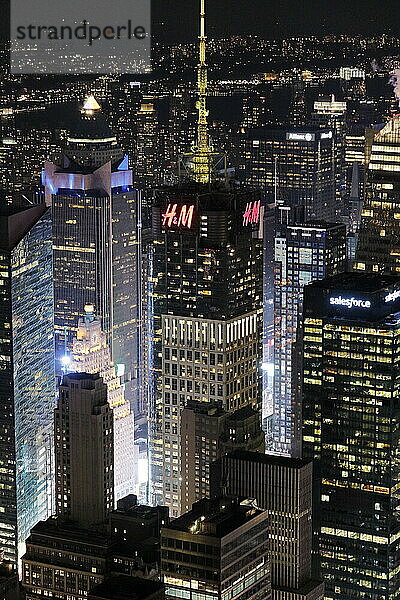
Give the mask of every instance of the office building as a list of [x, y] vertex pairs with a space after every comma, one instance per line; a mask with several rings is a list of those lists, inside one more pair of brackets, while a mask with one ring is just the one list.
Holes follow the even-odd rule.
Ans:
[[45, 597], [52, 597], [58, 600], [81, 600], [86, 597], [90, 589], [103, 580], [108, 570], [109, 560], [108, 541], [107, 536], [102, 533], [80, 527], [59, 517], [52, 517], [45, 521], [40, 522], [32, 529], [26, 544], [26, 552], [22, 561], [22, 581], [27, 600], [38, 600]]
[[15, 204], [3, 205], [0, 211], [0, 259], [1, 263], [0, 288], [0, 308], [2, 317], [0, 328], [0, 458], [0, 549], [4, 558], [16, 565], [18, 556], [23, 553], [24, 543], [30, 529], [35, 523], [51, 514], [54, 498], [53, 429], [55, 397], [54, 346], [53, 337], [54, 326], [51, 235], [51, 220], [46, 205]]
[[175, 186], [155, 190], [152, 216], [153, 242], [150, 252], [148, 302], [148, 338], [150, 342], [149, 405], [149, 429], [150, 493], [151, 503], [169, 505], [171, 517], [178, 517], [182, 510], [182, 461], [181, 412], [188, 402], [220, 403], [224, 410], [233, 413], [248, 405], [257, 410], [261, 409], [262, 315], [262, 242], [259, 231], [262, 215], [260, 194], [252, 189], [217, 182], [217, 163], [219, 155], [214, 152], [208, 131], [205, 2], [200, 0], [199, 58], [197, 84], [197, 137], [185, 162], [187, 178]]
[[303, 458], [314, 461], [315, 523], [315, 554], [319, 557], [321, 574], [326, 586], [325, 599], [346, 600], [350, 598], [378, 600], [395, 598], [400, 588], [400, 533], [398, 483], [399, 472], [398, 451], [400, 430], [398, 424], [399, 406], [400, 312], [400, 285], [398, 277], [352, 273], [331, 277], [306, 286], [304, 299], [303, 354]]
[[270, 532], [271, 583], [273, 600], [322, 600], [324, 596], [323, 582], [313, 579], [312, 563], [312, 462], [308, 460], [275, 456], [243, 451], [234, 451], [212, 464], [211, 489], [212, 496], [223, 494], [229, 497], [241, 497], [245, 495], [254, 498], [257, 506], [267, 512]]
[[327, 97], [321, 96], [314, 102], [313, 111], [311, 118], [313, 123], [323, 129], [331, 129], [334, 133], [334, 151], [337, 207], [336, 210], [336, 220], [343, 222], [348, 222], [349, 214], [348, 200], [346, 196], [345, 149], [345, 136], [347, 129], [347, 103], [344, 101], [338, 101], [333, 94]]
[[297, 387], [299, 375], [297, 365], [298, 361], [295, 355], [298, 329], [301, 323], [303, 290], [308, 283], [346, 270], [346, 229], [344, 225], [316, 222], [294, 225], [276, 224], [275, 248], [274, 325], [274, 394], [272, 422], [273, 442], [269, 449], [282, 454], [300, 456], [301, 440], [301, 399]]
[[130, 402], [132, 409], [136, 410], [140, 392], [139, 375], [139, 307], [140, 278], [139, 274], [140, 246], [138, 223], [138, 197], [132, 186], [132, 173], [128, 168], [128, 164], [95, 99], [88, 98], [76, 119], [74, 130], [69, 133], [60, 164], [46, 162], [43, 179], [46, 203], [52, 206], [53, 232], [56, 358], [59, 374], [63, 358], [69, 355], [77, 328], [78, 320], [87, 304], [93, 305], [101, 321], [112, 355], [112, 359], [125, 383], [126, 399]]
[[76, 337], [72, 343], [72, 361], [67, 365], [69, 372], [98, 373], [107, 386], [108, 402], [113, 412], [114, 427], [113, 425], [114, 437], [113, 443], [114, 451], [114, 502], [134, 492], [136, 467], [135, 460], [134, 431], [134, 416], [129, 404], [125, 398], [125, 390], [111, 360], [110, 350], [107, 343], [106, 336], [101, 327], [101, 321], [95, 316], [92, 305], [85, 305], [85, 317], [79, 319]]
[[71, 373], [64, 376], [59, 389], [59, 400], [55, 415], [55, 453], [56, 475], [56, 502], [57, 514], [76, 522], [84, 527], [104, 523], [114, 505], [113, 423], [113, 414], [107, 400], [107, 386], [98, 374], [78, 373]]
[[157, 111], [150, 100], [141, 104], [139, 109], [136, 113], [136, 138], [135, 161], [135, 184], [147, 188], [153, 188], [161, 183], [161, 168], [160, 135]]
[[266, 512], [258, 509], [248, 500], [240, 502], [223, 498], [212, 500], [205, 499], [193, 505], [192, 510], [172, 521], [168, 528], [162, 529], [162, 559], [161, 568], [167, 600], [178, 598], [206, 597], [210, 600], [220, 600], [234, 597], [240, 600], [251, 597], [255, 600], [267, 600], [271, 599], [270, 566], [268, 547], [268, 518]]
[[260, 413], [249, 404], [233, 413], [223, 409], [221, 404], [193, 401], [186, 405], [181, 414], [181, 462], [182, 466], [181, 503], [181, 509], [184, 513], [190, 510], [194, 502], [210, 495], [210, 470], [212, 462], [234, 449], [264, 452], [264, 435], [261, 428]]
[[121, 541], [131, 540], [140, 543], [151, 538], [156, 539], [160, 537], [161, 528], [169, 525], [169, 512], [167, 507], [163, 506], [155, 506], [155, 507], [138, 504], [137, 497], [131, 494], [117, 502], [117, 508], [110, 513], [110, 530], [113, 536]]
[[362, 211], [361, 223], [356, 254], [355, 270], [363, 272], [390, 274], [400, 274], [400, 232], [399, 228], [400, 208], [399, 194], [400, 184], [400, 116], [396, 115], [374, 136], [368, 168], [364, 207]]
[[216, 185], [210, 188], [193, 183], [157, 191], [153, 214], [154, 239], [152, 263], [152, 286], [150, 293], [152, 356], [150, 427], [150, 458], [152, 503], [169, 505], [172, 518], [181, 513], [182, 475], [181, 448], [181, 411], [188, 402], [220, 403], [223, 409], [232, 413], [247, 405], [259, 408], [261, 404], [261, 389], [260, 382], [262, 322], [262, 241], [253, 235], [259, 217], [257, 192], [237, 191]]
[[336, 182], [335, 177], [335, 166], [336, 156], [335, 135], [332, 129], [321, 129], [314, 127], [291, 129], [283, 126], [279, 128], [262, 128], [249, 131], [245, 150], [246, 170], [246, 182], [250, 185], [260, 188], [265, 192], [267, 201], [290, 208], [291, 222], [317, 219], [332, 222], [336, 220], [337, 207], [335, 201]]

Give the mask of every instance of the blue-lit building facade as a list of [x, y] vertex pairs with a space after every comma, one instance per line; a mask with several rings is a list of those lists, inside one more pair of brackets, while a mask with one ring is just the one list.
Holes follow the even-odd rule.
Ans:
[[123, 378], [127, 398], [136, 413], [139, 394], [139, 369], [140, 259], [139, 196], [133, 185], [132, 171], [128, 167], [128, 158], [122, 152], [98, 108], [84, 108], [75, 126], [76, 131], [70, 133], [60, 164], [46, 163], [43, 175], [46, 203], [52, 206], [53, 232], [56, 367], [58, 372], [62, 372], [64, 360], [67, 364], [80, 316], [87, 304], [93, 305], [102, 323], [117, 371]]
[[55, 400], [53, 281], [52, 256], [52, 228], [50, 212], [44, 204], [39, 206], [3, 207], [0, 213], [0, 262], [1, 266], [0, 287], [1, 332], [0, 337], [0, 483], [0, 548], [6, 558], [15, 563], [24, 550], [24, 543], [31, 529], [39, 520], [48, 518], [53, 508], [53, 419]]

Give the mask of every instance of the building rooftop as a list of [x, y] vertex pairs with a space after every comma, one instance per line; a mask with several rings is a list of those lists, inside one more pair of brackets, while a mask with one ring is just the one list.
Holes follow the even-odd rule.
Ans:
[[192, 509], [171, 522], [163, 531], [170, 530], [185, 532], [195, 535], [209, 536], [216, 538], [222, 538], [250, 521], [264, 512], [253, 505], [252, 500], [248, 499], [242, 499], [242, 501], [234, 498], [223, 498], [209, 499], [205, 498], [193, 504]]
[[233, 412], [228, 415], [230, 421], [237, 421], [242, 422], [246, 419], [254, 416], [259, 414], [257, 410], [252, 405], [248, 404], [248, 405], [242, 407]]
[[44, 204], [33, 205], [26, 203], [26, 206], [22, 201], [11, 205], [3, 204], [0, 209], [0, 249], [5, 250], [9, 250], [15, 247], [36, 224], [46, 212], [49, 208]]
[[321, 220], [311, 220], [313, 221], [308, 221], [304, 223], [297, 222], [292, 225], [288, 225], [288, 229], [303, 229], [307, 228], [312, 229], [316, 229], [329, 230], [337, 228], [341, 228], [345, 229], [345, 225], [341, 223], [337, 223], [329, 222]]
[[163, 582], [124, 575], [109, 577], [101, 583], [92, 588], [88, 595], [88, 598], [96, 598], [107, 600], [143, 600], [148, 597], [161, 591], [164, 587]]
[[68, 380], [77, 381], [88, 380], [92, 380], [94, 381], [100, 379], [100, 375], [97, 373], [74, 372], [73, 372], [64, 375], [62, 385], [66, 385], [68, 381]]
[[334, 288], [343, 290], [347, 290], [371, 293], [381, 291], [389, 286], [393, 286], [400, 283], [400, 277], [393, 275], [386, 275], [356, 272], [350, 272], [335, 275], [308, 284], [307, 288], [315, 288], [327, 290]]
[[268, 464], [298, 469], [310, 464], [311, 460], [266, 454], [242, 450], [234, 450], [226, 455], [227, 457], [251, 462], [256, 462], [262, 464]]
[[28, 539], [28, 543], [35, 544], [41, 536], [71, 541], [82, 544], [82, 551], [88, 553], [92, 552], [94, 546], [98, 546], [103, 548], [108, 545], [108, 536], [104, 533], [90, 529], [83, 528], [74, 521], [57, 516], [53, 516], [44, 521], [40, 521], [31, 529], [31, 533]]
[[[248, 131], [248, 138], [252, 140], [268, 140], [297, 141], [308, 142], [322, 139], [323, 140], [331, 140], [333, 136], [332, 130], [328, 128], [320, 128], [315, 125], [306, 125], [302, 127], [292, 127], [289, 125], [280, 125], [282, 126], [262, 127], [253, 129]], [[288, 136], [294, 133], [293, 137]], [[311, 134], [309, 138], [306, 134]]]

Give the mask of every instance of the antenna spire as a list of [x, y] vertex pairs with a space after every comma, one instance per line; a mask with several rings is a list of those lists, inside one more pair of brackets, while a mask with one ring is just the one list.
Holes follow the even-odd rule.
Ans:
[[205, 16], [205, 0], [200, 0], [200, 24], [199, 47], [199, 60], [197, 72], [198, 79], [197, 84], [197, 98], [196, 107], [198, 111], [197, 138], [197, 142], [193, 148], [193, 160], [192, 165], [195, 181], [202, 183], [209, 183], [211, 175], [211, 158], [212, 150], [210, 146], [208, 130], [208, 123], [207, 118], [209, 113], [206, 106], [207, 94], [207, 76], [206, 53]]

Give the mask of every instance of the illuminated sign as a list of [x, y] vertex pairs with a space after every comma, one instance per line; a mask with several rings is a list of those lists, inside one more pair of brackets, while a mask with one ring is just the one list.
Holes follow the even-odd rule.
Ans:
[[352, 297], [350, 298], [345, 298], [341, 296], [335, 297], [330, 297], [330, 304], [333, 305], [341, 306], [345, 307], [349, 309], [356, 308], [370, 308], [372, 303], [368, 300], [363, 300]]
[[286, 138], [287, 140], [296, 141], [314, 141], [315, 139], [315, 134], [311, 133], [301, 133], [291, 132], [286, 134]]
[[183, 205], [178, 207], [178, 204], [169, 204], [166, 212], [162, 214], [163, 222], [162, 221], [163, 226], [170, 228], [174, 227], [191, 229], [192, 227], [194, 212], [194, 205]]
[[392, 302], [400, 297], [400, 290], [395, 290], [395, 291], [388, 294], [384, 299], [386, 303], [391, 302]]
[[321, 139], [331, 139], [333, 135], [332, 132], [333, 131], [327, 131], [329, 132], [325, 132], [321, 133]]
[[243, 225], [247, 225], [250, 223], [259, 223], [260, 217], [260, 200], [255, 202], [251, 202], [247, 203], [245, 211], [243, 215]]

